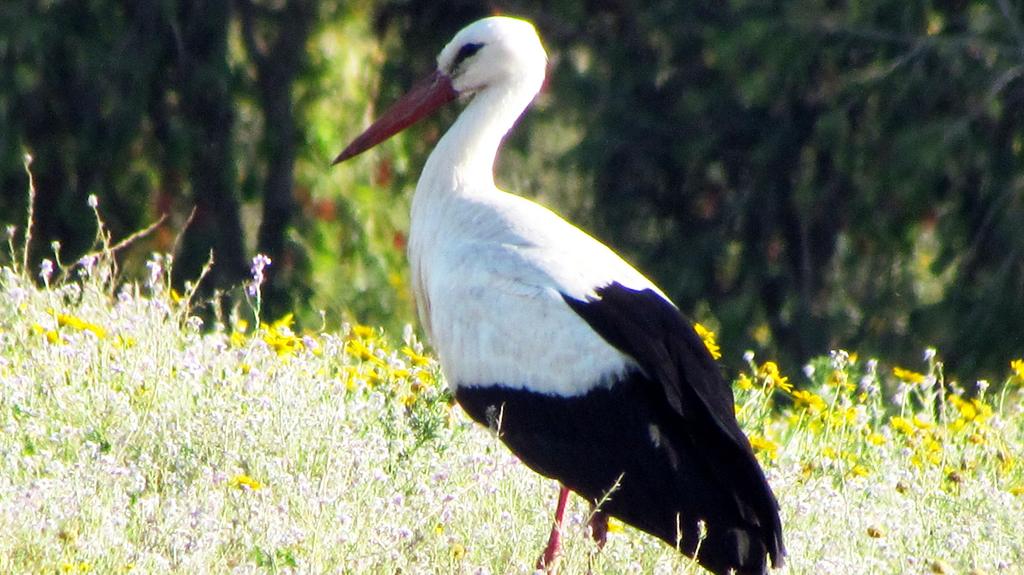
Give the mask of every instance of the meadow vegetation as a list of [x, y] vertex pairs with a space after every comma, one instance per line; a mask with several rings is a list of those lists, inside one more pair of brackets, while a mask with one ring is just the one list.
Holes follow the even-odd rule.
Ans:
[[[451, 400], [436, 362], [409, 328], [389, 340], [379, 328], [349, 323], [339, 330], [294, 331], [289, 316], [246, 322], [260, 307], [259, 273], [248, 287], [248, 310], [232, 309], [205, 322], [192, 313], [197, 294], [169, 288], [170, 257], [153, 254], [139, 283], [122, 282], [102, 226], [96, 251], [76, 262], [44, 261], [41, 269], [26, 269], [12, 239], [10, 262], [0, 272], [0, 573], [327, 573], [529, 573], [549, 529], [557, 486], [526, 469], [486, 430], [475, 425]], [[782, 373], [775, 362], [748, 354], [720, 359], [734, 381], [738, 415], [779, 497], [790, 556], [786, 573], [1019, 573], [1024, 571], [1024, 359], [1009, 358], [1001, 381], [952, 381], [944, 377], [941, 353], [928, 348], [919, 365], [894, 366], [844, 350], [815, 359], [800, 373]], [[585, 533], [587, 506], [572, 499], [561, 573], [698, 573], [700, 568], [657, 540], [614, 522], [608, 545], [599, 553]], [[701, 334], [717, 353], [713, 332]]]

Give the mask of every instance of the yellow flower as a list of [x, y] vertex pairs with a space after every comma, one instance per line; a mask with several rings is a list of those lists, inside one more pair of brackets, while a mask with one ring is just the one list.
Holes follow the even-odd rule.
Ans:
[[913, 436], [916, 432], [916, 428], [905, 418], [898, 416], [893, 416], [890, 420], [891, 427], [896, 430], [908, 436]]
[[857, 414], [856, 408], [852, 407], [840, 408], [831, 414], [830, 423], [834, 426], [851, 425], [856, 422]]
[[880, 446], [886, 443], [886, 437], [880, 433], [876, 432], [872, 432], [865, 437], [867, 442], [873, 445]]
[[815, 413], [821, 412], [827, 408], [827, 405], [823, 398], [813, 392], [801, 390], [796, 390], [791, 393], [794, 399], [795, 405], [806, 408]]
[[301, 339], [292, 331], [291, 326], [294, 320], [293, 314], [289, 313], [270, 325], [264, 324], [260, 324], [263, 331], [263, 339], [275, 352], [280, 357], [287, 357], [292, 355], [304, 347]]
[[424, 355], [419, 354], [409, 346], [404, 346], [401, 350], [402, 353], [408, 357], [413, 365], [419, 367], [427, 366], [430, 362], [430, 358]]
[[971, 421], [977, 417], [977, 411], [970, 401], [967, 401], [954, 394], [950, 394], [948, 397], [950, 404], [957, 408], [964, 420]]
[[453, 560], [458, 561], [462, 560], [466, 554], [466, 548], [462, 544], [458, 543], [454, 543], [451, 547], [451, 555]]
[[874, 526], [869, 526], [867, 529], [867, 535], [872, 538], [880, 538], [884, 536], [884, 532], [881, 528]]
[[893, 367], [892, 370], [893, 375], [900, 380], [910, 384], [919, 384], [925, 380], [925, 375], [920, 373], [898, 367]]
[[745, 373], [741, 373], [736, 381], [739, 388], [745, 390], [753, 390], [754, 386], [752, 381], [750, 377]]
[[264, 486], [260, 482], [245, 474], [239, 474], [230, 479], [229, 486], [238, 489], [255, 491], [260, 489]]
[[94, 334], [98, 338], [103, 340], [106, 336], [106, 330], [97, 324], [85, 321], [77, 317], [66, 314], [57, 314], [56, 319], [60, 327], [69, 327], [81, 331], [88, 331]]
[[851, 471], [852, 474], [859, 477], [865, 477], [869, 475], [869, 470], [864, 465], [858, 464], [854, 465]]
[[172, 288], [169, 293], [170, 298], [173, 303], [176, 304], [180, 303], [186, 299], [183, 295], [182, 295], [176, 290]]
[[763, 453], [770, 459], [775, 459], [778, 451], [779, 445], [771, 440], [756, 434], [750, 434], [749, 439], [751, 446], [756, 452]]
[[1015, 359], [1010, 362], [1010, 366], [1015, 376], [1020, 382], [1024, 383], [1024, 359]]
[[788, 381], [788, 377], [782, 376], [776, 363], [772, 361], [769, 361], [760, 366], [758, 375], [766, 381], [766, 385], [770, 387], [777, 387], [786, 392], [793, 392], [793, 386]]
[[717, 344], [715, 334], [700, 323], [695, 323], [694, 328], [697, 334], [702, 340], [704, 344], [707, 348], [713, 359], [718, 360], [722, 356], [719, 345]]
[[[983, 401], [975, 398], [970, 400], [971, 411], [974, 415], [972, 420], [979, 422], [983, 422], [989, 419], [994, 414], [991, 406]], [[966, 419], [966, 414], [963, 415]]]
[[367, 382], [371, 385], [375, 387], [385, 382], [385, 377], [381, 374], [379, 370], [375, 369], [371, 369], [366, 375]]
[[607, 528], [608, 533], [619, 533], [624, 531], [624, 524], [619, 520], [613, 517], [608, 517], [608, 521]]
[[238, 348], [243, 346], [246, 341], [246, 337], [244, 333], [240, 331], [233, 331], [229, 337], [229, 341], [232, 347]]
[[371, 327], [359, 324], [354, 324], [351, 329], [353, 336], [359, 339], [372, 339], [375, 335], [375, 330]]
[[376, 356], [370, 348], [361, 340], [353, 339], [346, 342], [346, 351], [349, 355], [382, 367], [386, 366], [386, 362]]
[[942, 444], [934, 439], [927, 439], [923, 447], [927, 454], [927, 458], [930, 463], [937, 465], [942, 462]]

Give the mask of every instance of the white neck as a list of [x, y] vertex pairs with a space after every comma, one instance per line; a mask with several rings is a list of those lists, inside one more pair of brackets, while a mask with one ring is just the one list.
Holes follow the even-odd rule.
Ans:
[[494, 189], [493, 168], [498, 149], [502, 140], [536, 94], [536, 89], [524, 82], [490, 86], [477, 93], [439, 142], [425, 164], [417, 189], [417, 196], [469, 192]]

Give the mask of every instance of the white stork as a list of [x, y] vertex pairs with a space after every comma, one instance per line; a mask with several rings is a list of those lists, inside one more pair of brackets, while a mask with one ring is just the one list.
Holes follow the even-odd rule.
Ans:
[[439, 356], [443, 372], [458, 402], [477, 423], [500, 427], [500, 438], [530, 469], [562, 483], [554, 529], [538, 566], [550, 567], [558, 552], [561, 517], [569, 489], [601, 508], [591, 518], [594, 538], [603, 544], [608, 514], [665, 540], [714, 573], [765, 574], [770, 564], [781, 567], [785, 555], [777, 502], [735, 416], [732, 391], [690, 323], [658, 287], [604, 245], [544, 207], [496, 188], [492, 168], [501, 141], [543, 85], [547, 56], [531, 23], [507, 17], [490, 17], [467, 26], [439, 53], [437, 70], [389, 109], [335, 159], [335, 164], [363, 152], [458, 97], [469, 102], [428, 158], [413, 196], [409, 252], [419, 317]]

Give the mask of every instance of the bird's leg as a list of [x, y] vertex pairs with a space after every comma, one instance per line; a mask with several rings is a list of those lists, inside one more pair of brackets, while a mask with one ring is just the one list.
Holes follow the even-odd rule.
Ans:
[[569, 493], [568, 488], [560, 485], [560, 489], [555, 514], [552, 530], [549, 536], [547, 545], [541, 556], [537, 562], [536, 569], [547, 570], [552, 567], [559, 553], [561, 545], [561, 529], [564, 512]]
[[591, 515], [588, 523], [590, 528], [590, 535], [597, 545], [599, 550], [603, 548], [607, 539], [609, 518], [608, 514], [597, 509], [592, 504], [591, 509]]

